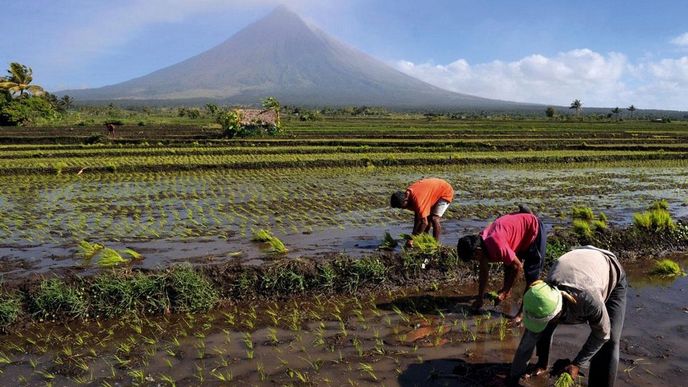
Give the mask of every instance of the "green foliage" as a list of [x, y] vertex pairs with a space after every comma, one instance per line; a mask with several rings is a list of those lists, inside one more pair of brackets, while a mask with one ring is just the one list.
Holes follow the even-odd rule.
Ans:
[[169, 270], [166, 277], [167, 291], [172, 309], [176, 311], [185, 312], [207, 311], [217, 303], [219, 296], [217, 292], [208, 280], [195, 271], [190, 265], [180, 265]]
[[587, 207], [574, 207], [572, 210], [572, 218], [574, 219], [578, 219], [586, 221], [592, 221], [594, 218], [594, 214], [591, 208]]
[[641, 230], [652, 232], [658, 232], [671, 230], [675, 230], [677, 226], [668, 210], [668, 202], [665, 200], [660, 200], [652, 203], [647, 211], [640, 213], [634, 213], [633, 220], [634, 226]]
[[109, 273], [95, 278], [89, 289], [92, 314], [96, 316], [115, 317], [137, 312], [154, 313], [161, 313], [169, 309], [169, 301], [165, 289], [165, 280], [163, 276], [157, 275], [147, 275], [140, 273], [133, 275], [114, 273]]
[[379, 249], [384, 250], [394, 250], [398, 245], [398, 241], [393, 238], [389, 232], [385, 232], [385, 234], [382, 242], [378, 247]]
[[0, 125], [28, 125], [51, 121], [57, 119], [59, 116], [52, 105], [45, 98], [38, 96], [30, 96], [28, 97], [18, 98], [11, 101], [3, 106], [0, 106]]
[[557, 260], [561, 256], [571, 250], [570, 246], [563, 242], [558, 240], [548, 240], [546, 248], [546, 262], [550, 264]]
[[274, 254], [284, 254], [288, 252], [288, 250], [284, 244], [281, 240], [274, 236], [267, 241], [267, 242], [270, 248], [270, 252]]
[[669, 205], [667, 200], [666, 199], [662, 199], [653, 202], [648, 209], [648, 210], [652, 211], [655, 210], [659, 210], [668, 211], [669, 209]]
[[337, 278], [337, 273], [333, 265], [329, 263], [324, 264], [319, 266], [318, 281], [320, 287], [324, 289], [331, 290], [335, 285]]
[[68, 285], [58, 279], [49, 279], [41, 282], [38, 288], [29, 295], [29, 312], [34, 316], [43, 319], [49, 319], [54, 320], [62, 317], [73, 318], [82, 318], [87, 316], [88, 307], [83, 290], [77, 287]]
[[422, 254], [429, 255], [433, 255], [437, 253], [440, 246], [436, 239], [431, 235], [427, 233], [422, 233], [410, 236], [413, 243], [413, 249], [417, 251]]
[[19, 298], [13, 295], [9, 294], [0, 294], [0, 332], [5, 330], [8, 326], [15, 322], [21, 311], [21, 302]]
[[670, 259], [663, 259], [656, 262], [651, 272], [652, 275], [656, 275], [668, 277], [685, 276], [686, 274], [678, 263]]
[[89, 260], [95, 256], [99, 252], [104, 248], [104, 245], [97, 243], [91, 243], [85, 240], [79, 241], [78, 250], [79, 254], [84, 260]]
[[572, 224], [574, 233], [583, 238], [591, 238], [595, 232], [603, 231], [607, 229], [607, 218], [604, 213], [600, 213], [597, 220], [591, 208], [587, 207], [572, 207]]
[[121, 256], [116, 250], [106, 247], [100, 252], [99, 257], [97, 264], [102, 267], [110, 267], [117, 266], [124, 263], [128, 263], [129, 261]]
[[576, 384], [574, 380], [571, 375], [567, 372], [562, 372], [557, 379], [554, 384], [555, 387], [572, 387]]
[[280, 263], [270, 266], [266, 271], [261, 278], [261, 288], [275, 291], [278, 294], [291, 294], [304, 292], [306, 288], [306, 279], [303, 273], [299, 270], [300, 268], [298, 264], [301, 261], [295, 260], [297, 261], [287, 261], [287, 263]]
[[588, 238], [592, 236], [593, 234], [592, 227], [591, 229], [591, 224], [587, 221], [580, 219], [574, 219], [572, 223], [573, 229], [576, 234], [582, 237], [586, 237]]
[[265, 229], [260, 229], [254, 233], [251, 239], [252, 241], [259, 242], [267, 242], [273, 237], [270, 231]]
[[276, 254], [284, 254], [288, 252], [288, 250], [280, 239], [272, 235], [270, 231], [265, 229], [261, 229], [254, 233], [251, 240], [254, 241], [267, 243], [270, 249], [270, 252]]
[[235, 137], [240, 131], [241, 127], [240, 123], [241, 121], [241, 117], [239, 112], [233, 110], [231, 111], [222, 111], [217, 114], [216, 118], [216, 122], [221, 125], [225, 136], [229, 138]]

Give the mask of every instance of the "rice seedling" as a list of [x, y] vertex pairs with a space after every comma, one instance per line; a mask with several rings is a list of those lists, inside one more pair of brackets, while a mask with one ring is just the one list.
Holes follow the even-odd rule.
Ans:
[[360, 362], [362, 363], [359, 363], [359, 369], [363, 372], [367, 374], [373, 381], [377, 382], [378, 378], [375, 372], [374, 368], [372, 364], [364, 363]]
[[251, 239], [252, 241], [261, 242], [266, 242], [270, 241], [273, 237], [269, 230], [261, 229], [254, 233]]

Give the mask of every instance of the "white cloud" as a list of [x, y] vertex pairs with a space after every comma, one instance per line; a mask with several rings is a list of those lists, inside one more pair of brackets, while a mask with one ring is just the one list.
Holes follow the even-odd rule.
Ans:
[[688, 47], [688, 32], [687, 32], [672, 39], [670, 42], [675, 45], [684, 47]]
[[437, 86], [458, 92], [497, 99], [567, 106], [574, 99], [579, 99], [588, 107], [598, 106], [605, 107], [635, 105], [642, 108], [654, 108], [688, 110], [688, 57], [677, 59], [667, 59], [635, 65], [630, 63], [624, 54], [612, 52], [605, 55], [587, 49], [576, 49], [550, 57], [534, 54], [512, 62], [495, 61], [486, 63], [470, 64], [463, 58], [446, 65], [400, 61], [395, 66], [401, 71]]

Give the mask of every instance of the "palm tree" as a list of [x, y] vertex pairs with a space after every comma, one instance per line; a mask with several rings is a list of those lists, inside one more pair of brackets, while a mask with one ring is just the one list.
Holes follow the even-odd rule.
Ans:
[[631, 114], [631, 118], [633, 118], [633, 112], [637, 110], [634, 105], [630, 105], [627, 109]]
[[575, 109], [576, 113], [576, 117], [578, 117], [580, 112], [582, 109], [582, 104], [580, 100], [579, 99], [575, 99], [571, 104], [569, 108], [570, 109]]
[[274, 97], [266, 97], [262, 102], [262, 107], [265, 109], [273, 109], [276, 113], [276, 121], [275, 123], [278, 128], [280, 127], [280, 112], [281, 106], [278, 100]]
[[16, 62], [12, 62], [8, 71], [9, 76], [0, 82], [0, 88], [6, 89], [11, 94], [19, 93], [20, 97], [25, 95], [26, 92], [38, 96], [43, 95], [45, 92], [42, 87], [35, 85], [29, 85], [32, 81], [32, 69]]
[[615, 108], [610, 111], [615, 115], [618, 121], [619, 117], [620, 111], [619, 107], [615, 107]]

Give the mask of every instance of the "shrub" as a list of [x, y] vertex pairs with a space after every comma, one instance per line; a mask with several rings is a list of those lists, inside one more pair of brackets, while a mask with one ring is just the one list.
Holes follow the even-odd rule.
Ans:
[[3, 331], [16, 320], [19, 315], [21, 311], [21, 304], [20, 300], [16, 297], [12, 295], [6, 294], [2, 294], [0, 297], [0, 331]]
[[657, 275], [669, 277], [680, 276], [685, 276], [686, 274], [682, 269], [678, 263], [670, 259], [663, 259], [656, 262], [651, 272], [652, 275]]
[[0, 125], [25, 125], [35, 123], [42, 120], [47, 121], [57, 118], [59, 115], [55, 110], [52, 104], [43, 97], [35, 96], [28, 96], [30, 97], [17, 98], [0, 108]]
[[29, 312], [34, 316], [53, 320], [57, 318], [64, 317], [72, 318], [79, 317], [83, 318], [87, 316], [87, 303], [82, 290], [75, 287], [69, 286], [59, 279], [51, 279], [42, 281], [37, 289], [33, 293], [29, 295]]
[[166, 285], [171, 307], [174, 311], [188, 312], [201, 311], [206, 311], [213, 307], [218, 300], [218, 294], [207, 279], [199, 274], [189, 265], [181, 265], [169, 269], [166, 278]]

